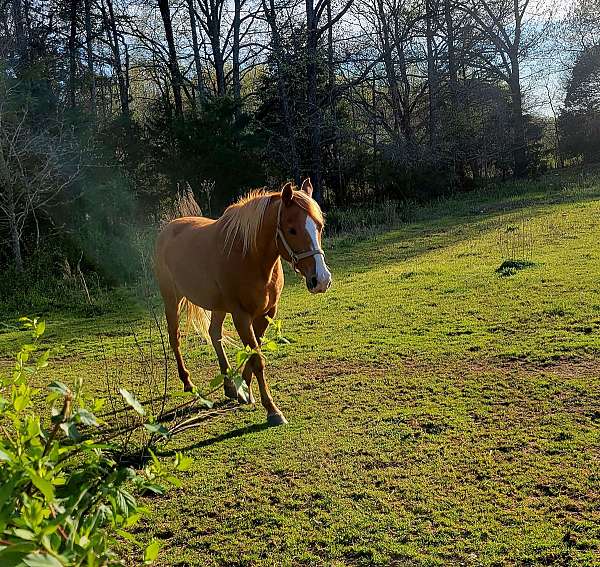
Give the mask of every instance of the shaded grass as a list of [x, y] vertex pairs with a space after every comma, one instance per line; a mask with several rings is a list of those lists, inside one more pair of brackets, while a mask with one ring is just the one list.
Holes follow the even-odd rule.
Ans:
[[530, 268], [535, 266], [535, 263], [527, 260], [505, 260], [496, 270], [496, 272], [503, 277], [508, 277], [514, 275], [519, 271], [525, 269]]
[[[274, 397], [291, 422], [285, 428], [265, 429], [263, 410], [244, 408], [179, 436], [161, 450], [165, 456], [179, 450], [196, 458], [193, 468], [184, 474], [184, 488], [148, 502], [153, 516], [140, 526], [140, 538], [160, 537], [165, 544], [161, 562], [166, 565], [459, 565], [597, 564], [600, 541], [599, 451], [600, 401], [600, 247], [600, 182], [582, 172], [567, 176], [552, 176], [527, 184], [507, 184], [415, 209], [412, 223], [333, 238], [327, 244], [327, 256], [335, 278], [330, 293], [313, 298], [290, 274], [279, 312], [292, 345], [270, 357], [269, 370]], [[50, 371], [55, 379], [84, 372], [90, 391], [103, 392], [103, 350], [112, 364], [118, 364], [111, 353], [133, 349], [133, 331], [142, 342], [149, 339], [147, 309], [124, 302], [118, 312], [87, 318], [58, 314], [49, 320], [50, 340], [65, 343], [62, 361]], [[531, 259], [536, 268], [518, 271], [506, 279], [495, 271], [504, 260], [498, 234], [512, 225], [525, 226], [532, 236]], [[217, 366], [208, 347], [189, 341], [185, 353], [198, 384], [214, 375]], [[7, 356], [24, 337], [10, 329], [0, 335], [0, 356]], [[123, 380], [143, 394], [143, 376], [125, 373]], [[180, 387], [172, 364], [168, 388]]]

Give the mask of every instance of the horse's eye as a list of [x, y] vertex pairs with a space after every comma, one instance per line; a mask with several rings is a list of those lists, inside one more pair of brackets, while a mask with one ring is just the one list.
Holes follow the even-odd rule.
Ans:
[[292, 228], [291, 229], [290, 227], [289, 232], [291, 235], [296, 235], [296, 229]]

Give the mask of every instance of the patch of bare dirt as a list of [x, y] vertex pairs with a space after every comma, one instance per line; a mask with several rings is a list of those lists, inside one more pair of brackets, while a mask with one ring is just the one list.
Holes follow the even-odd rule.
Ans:
[[528, 373], [533, 373], [548, 372], [569, 378], [573, 378], [584, 375], [587, 376], [596, 376], [600, 377], [600, 359], [591, 357], [579, 357], [575, 358], [571, 357], [564, 357], [542, 361], [516, 360], [509, 360], [501, 358], [490, 358], [477, 360], [465, 361], [466, 366], [473, 371], [489, 371], [493, 370], [514, 371], [518, 371]]

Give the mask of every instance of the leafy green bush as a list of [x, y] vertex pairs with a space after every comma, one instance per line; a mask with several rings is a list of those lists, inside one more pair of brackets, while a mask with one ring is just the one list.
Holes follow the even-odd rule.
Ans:
[[[23, 318], [22, 323], [31, 330], [33, 340], [18, 352], [12, 374], [0, 378], [0, 562], [1, 566], [53, 567], [83, 565], [91, 567], [122, 564], [114, 551], [118, 537], [143, 547], [143, 562], [149, 564], [158, 556], [160, 544], [154, 540], [147, 547], [142, 546], [128, 530], [144, 515], [145, 509], [137, 503], [131, 491], [162, 493], [168, 484], [177, 484], [177, 479], [154, 457], [142, 472], [118, 465], [110, 455], [110, 446], [94, 441], [92, 433], [101, 423], [95, 414], [102, 408], [103, 401], [84, 396], [81, 377], [72, 389], [60, 382], [53, 382], [48, 386], [44, 404], [49, 408], [50, 419], [44, 420], [37, 410], [44, 405], [43, 391], [30, 384], [31, 379], [49, 364], [52, 349], [41, 349], [40, 341], [45, 329], [45, 322]], [[190, 459], [177, 454], [174, 465], [175, 470], [183, 470], [190, 465]]]
[[48, 272], [44, 273], [31, 266], [22, 274], [11, 268], [7, 268], [0, 279], [0, 316], [14, 317], [24, 310], [42, 314], [60, 311], [67, 311], [73, 315], [89, 316], [102, 314], [121, 309], [124, 302], [131, 301], [124, 288], [111, 289], [98, 280], [95, 273], [88, 273], [82, 277], [76, 273], [60, 275]]

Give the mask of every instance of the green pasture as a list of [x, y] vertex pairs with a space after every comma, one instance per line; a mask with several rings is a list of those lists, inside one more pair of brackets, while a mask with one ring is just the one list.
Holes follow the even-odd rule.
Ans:
[[[548, 175], [532, 183], [507, 183], [414, 209], [409, 221], [386, 227], [361, 227], [324, 243], [335, 283], [327, 294], [313, 297], [290, 272], [278, 315], [291, 344], [269, 355], [267, 371], [275, 400], [290, 422], [286, 427], [266, 428], [263, 408], [244, 407], [209, 420], [158, 447], [163, 458], [178, 451], [194, 458], [194, 466], [182, 475], [183, 486], [146, 502], [152, 513], [137, 529], [140, 540], [161, 539], [160, 565], [294, 566], [299, 565], [591, 565], [600, 563], [600, 176], [578, 172], [567, 175]], [[99, 315], [59, 311], [40, 314], [47, 320], [46, 342], [63, 346], [47, 376], [68, 382], [83, 374], [88, 390], [103, 395], [108, 374], [145, 400], [153, 392], [133, 359], [152, 348], [157, 377], [161, 371], [160, 340], [148, 309], [161, 310], [157, 298], [135, 299], [132, 290], [118, 290], [109, 309]], [[218, 369], [211, 349], [191, 337], [183, 349], [196, 384], [205, 388]], [[25, 335], [8, 315], [0, 317], [0, 358], [5, 367]], [[169, 392], [180, 390], [173, 359], [169, 359]], [[213, 396], [221, 408], [223, 395]]]

